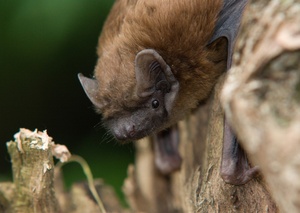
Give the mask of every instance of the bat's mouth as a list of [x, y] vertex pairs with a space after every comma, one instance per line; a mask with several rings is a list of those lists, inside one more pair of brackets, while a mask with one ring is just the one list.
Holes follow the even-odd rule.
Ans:
[[136, 131], [134, 126], [130, 128], [132, 129], [121, 129], [113, 131], [113, 134], [114, 136], [118, 141], [125, 142], [133, 141], [138, 140], [147, 136], [147, 133], [142, 131]]
[[153, 132], [157, 127], [153, 121], [146, 120], [145, 122], [137, 122], [135, 123], [130, 120], [124, 122], [124, 121], [112, 123], [107, 122], [107, 127], [109, 128], [111, 132], [118, 141], [125, 142], [138, 140], [150, 135], [154, 133]]

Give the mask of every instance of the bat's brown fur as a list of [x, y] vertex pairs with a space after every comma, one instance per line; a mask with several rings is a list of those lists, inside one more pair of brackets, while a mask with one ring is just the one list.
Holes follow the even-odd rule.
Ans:
[[180, 85], [179, 93], [172, 112], [174, 121], [180, 117], [190, 109], [195, 108], [199, 102], [207, 97], [220, 74], [225, 71], [226, 67], [227, 51], [227, 39], [220, 39], [212, 44], [208, 45], [213, 34], [217, 18], [222, 6], [222, 0], [127, 0], [117, 0], [105, 24], [99, 40], [98, 53], [99, 58], [95, 71], [95, 76], [99, 84], [99, 95], [98, 97], [104, 106], [100, 110], [104, 118], [110, 117], [119, 111], [128, 104], [133, 106], [136, 102], [135, 89], [136, 83], [134, 61], [136, 54], [140, 51], [147, 48], [156, 50], [162, 57], [170, 67]]

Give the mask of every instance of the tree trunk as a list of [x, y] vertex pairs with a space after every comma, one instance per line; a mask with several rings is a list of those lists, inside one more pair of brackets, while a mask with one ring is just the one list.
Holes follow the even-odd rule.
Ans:
[[[254, 164], [259, 165], [262, 173], [273, 197], [282, 212], [300, 212], [300, 109], [299, 105], [300, 95], [300, 1], [253, 1], [245, 16], [240, 38], [236, 46], [238, 54], [234, 61], [234, 66], [225, 83], [222, 95], [222, 102], [228, 116], [241, 141], [243, 146]], [[257, 8], [264, 8], [261, 12], [257, 13]]]

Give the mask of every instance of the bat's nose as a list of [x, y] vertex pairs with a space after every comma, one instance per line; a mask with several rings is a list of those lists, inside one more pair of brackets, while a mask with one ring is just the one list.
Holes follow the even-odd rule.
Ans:
[[121, 127], [122, 128], [115, 129], [114, 128], [113, 133], [116, 139], [122, 141], [130, 140], [135, 139], [136, 135], [135, 125], [130, 125], [128, 124]]
[[113, 130], [113, 134], [116, 139], [120, 141], [124, 141], [128, 140], [127, 134], [124, 133], [126, 132], [119, 130], [115, 130], [114, 132]]

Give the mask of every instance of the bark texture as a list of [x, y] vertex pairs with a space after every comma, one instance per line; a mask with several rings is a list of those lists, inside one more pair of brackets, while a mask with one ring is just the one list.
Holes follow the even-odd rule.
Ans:
[[43, 212], [47, 213], [54, 212], [59, 212], [58, 202], [53, 189], [54, 185], [53, 177], [54, 175], [54, 167], [52, 153], [50, 145], [52, 139], [45, 132], [40, 134], [28, 131], [21, 131], [15, 135], [16, 141], [7, 142], [8, 151], [11, 157], [13, 173], [14, 187], [14, 198], [10, 202], [12, 212]]
[[[229, 74], [222, 93], [222, 102], [231, 123], [241, 140], [242, 145], [250, 156], [253, 163], [260, 166], [261, 172], [264, 177], [272, 195], [282, 212], [300, 212], [300, 107], [299, 103], [300, 97], [300, 1], [272, 1], [252, 1], [246, 12], [240, 38], [237, 44], [236, 52], [238, 53], [234, 59], [234, 66]], [[258, 12], [258, 8], [263, 9]]]

